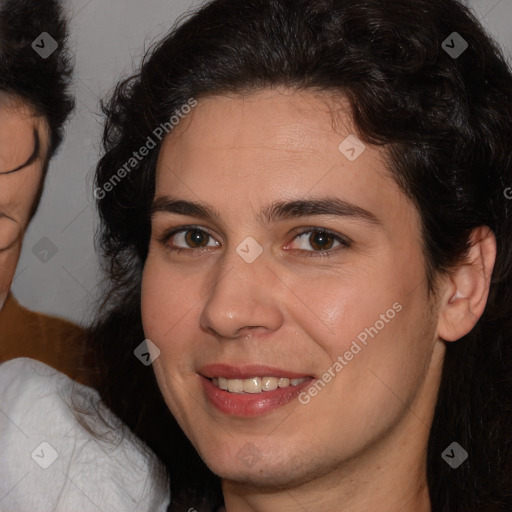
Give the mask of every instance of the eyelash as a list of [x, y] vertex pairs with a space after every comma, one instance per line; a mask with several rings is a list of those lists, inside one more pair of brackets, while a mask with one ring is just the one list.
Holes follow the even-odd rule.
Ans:
[[[320, 251], [311, 250], [311, 251], [296, 249], [303, 253], [307, 257], [329, 257], [342, 250], [351, 247], [351, 241], [347, 238], [343, 237], [335, 232], [325, 228], [311, 227], [306, 227], [295, 234], [293, 241], [301, 236], [310, 233], [322, 233], [328, 235], [340, 244], [337, 248]], [[176, 254], [180, 254], [185, 251], [191, 255], [199, 255], [209, 248], [193, 248], [173, 247], [168, 244], [169, 240], [174, 236], [178, 234], [193, 230], [202, 232], [214, 239], [213, 235], [203, 228], [192, 225], [173, 229], [167, 232], [159, 239], [159, 243], [166, 247], [166, 249]]]

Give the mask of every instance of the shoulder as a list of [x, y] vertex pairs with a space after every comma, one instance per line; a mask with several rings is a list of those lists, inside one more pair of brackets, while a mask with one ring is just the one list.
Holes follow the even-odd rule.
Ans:
[[0, 410], [0, 496], [6, 495], [1, 504], [4, 511], [25, 510], [55, 511], [78, 510], [140, 510], [165, 511], [169, 502], [168, 479], [165, 469], [157, 458], [101, 401], [97, 392], [91, 388], [74, 382], [65, 375], [42, 363], [28, 358], [17, 358], [0, 365]]
[[19, 304], [13, 295], [9, 294], [4, 307], [0, 312], [0, 361], [6, 361], [17, 358], [29, 358], [36, 359], [59, 370], [74, 379], [89, 385], [95, 385], [96, 367], [93, 353], [87, 347], [85, 330], [81, 327], [63, 319], [31, 311]]
[[[77, 337], [85, 331], [81, 327], [69, 321], [56, 316], [52, 316], [29, 310], [18, 302], [11, 292], [9, 294], [2, 310], [2, 324], [6, 323], [6, 328], [16, 329], [20, 332], [32, 333], [43, 328], [49, 328], [56, 332], [62, 332], [67, 335], [71, 333]], [[10, 319], [17, 322], [23, 320], [21, 324], [15, 325], [8, 320]]]

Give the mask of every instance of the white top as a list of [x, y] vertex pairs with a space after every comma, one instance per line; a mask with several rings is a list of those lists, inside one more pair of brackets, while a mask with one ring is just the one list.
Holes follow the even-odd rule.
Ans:
[[0, 512], [165, 512], [170, 502], [168, 474], [159, 460], [101, 401], [97, 392], [91, 388], [77, 383], [49, 366], [31, 359], [19, 358], [0, 364]]

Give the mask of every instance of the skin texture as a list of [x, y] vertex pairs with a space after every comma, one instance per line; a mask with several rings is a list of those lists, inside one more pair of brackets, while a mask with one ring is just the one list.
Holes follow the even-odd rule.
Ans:
[[[43, 173], [44, 161], [44, 156], [49, 143], [49, 132], [45, 121], [41, 118], [35, 117], [30, 110], [19, 104], [3, 100], [0, 104], [0, 269], [0, 310], [9, 292], [22, 247], [23, 237], [29, 222], [33, 206], [39, 192]], [[38, 155], [33, 155], [36, 144], [34, 129], [37, 133], [39, 140], [39, 148]]]
[[[158, 211], [153, 215], [150, 248], [143, 275], [142, 310], [145, 334], [162, 351], [153, 366], [167, 404], [207, 465], [222, 478], [227, 512], [318, 510], [369, 511], [430, 511], [426, 481], [426, 450], [445, 349], [444, 339], [458, 339], [474, 326], [485, 304], [495, 249], [492, 234], [474, 233], [480, 244], [471, 255], [474, 264], [448, 278], [440, 279], [435, 300], [428, 297], [418, 212], [386, 171], [384, 149], [367, 145], [361, 156], [351, 163], [337, 147], [353, 130], [348, 104], [308, 92], [264, 90], [247, 97], [206, 97], [164, 142], [157, 165], [156, 200], [165, 196], [204, 203], [219, 214], [211, 219]], [[197, 371], [205, 364], [223, 363], [235, 366], [260, 363], [319, 378], [347, 351], [358, 334], [372, 326], [397, 302], [402, 308], [306, 406], [296, 400], [256, 418], [237, 418], [220, 412], [207, 400]], [[343, 199], [374, 214], [378, 225], [353, 217], [313, 215], [267, 221], [259, 212], [274, 202], [327, 198]], [[180, 234], [165, 238], [165, 233], [191, 224], [209, 233], [205, 247], [198, 248]], [[264, 251], [253, 263], [247, 264], [235, 250], [246, 237], [253, 237]], [[318, 250], [314, 229], [326, 228], [351, 241], [348, 247], [330, 239], [329, 250]], [[237, 455], [246, 448], [257, 454], [257, 463], [247, 466]]]

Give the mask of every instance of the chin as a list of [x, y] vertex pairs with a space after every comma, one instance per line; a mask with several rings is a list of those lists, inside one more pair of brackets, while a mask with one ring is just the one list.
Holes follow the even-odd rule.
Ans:
[[[291, 456], [282, 455], [278, 460], [270, 447], [270, 456], [251, 452], [248, 448], [233, 453], [227, 450], [223, 450], [219, 453], [208, 453], [205, 458], [201, 455], [204, 461], [211, 471], [224, 480], [246, 486], [252, 486], [262, 489], [274, 490], [290, 488], [307, 483], [323, 472], [308, 461], [308, 466], [303, 462]], [[247, 443], [246, 447], [251, 445]]]
[[266, 465], [256, 466], [252, 468], [247, 468], [242, 465], [231, 465], [222, 467], [209, 466], [212, 471], [223, 480], [235, 483], [243, 486], [256, 487], [261, 490], [273, 490], [291, 488], [300, 483], [301, 480], [309, 480], [307, 479], [298, 479], [296, 475], [290, 474], [290, 468], [277, 468]]

